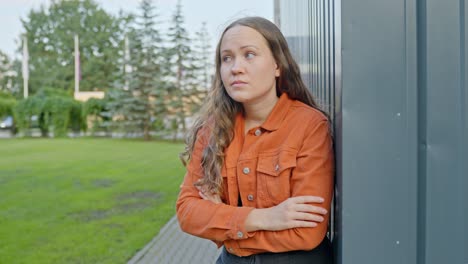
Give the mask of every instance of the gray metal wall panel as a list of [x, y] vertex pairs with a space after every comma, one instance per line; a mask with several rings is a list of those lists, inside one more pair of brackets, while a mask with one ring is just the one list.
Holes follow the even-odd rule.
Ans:
[[343, 246], [343, 263], [410, 263], [413, 254], [409, 249], [416, 233], [411, 228], [416, 220], [411, 216], [410, 209], [415, 208], [416, 194], [410, 187], [414, 185], [414, 180], [407, 176], [409, 171], [414, 169], [415, 164], [410, 164], [407, 150], [408, 136], [408, 108], [407, 95], [408, 91], [406, 73], [406, 30], [405, 19], [401, 19], [406, 7], [404, 1], [361, 1], [342, 1], [342, 69], [343, 73], [342, 88], [343, 133], [342, 174], [343, 181], [342, 212], [343, 229], [341, 235]]
[[[286, 9], [303, 8], [309, 2], [309, 19], [302, 21], [292, 16], [281, 16], [282, 30], [288, 35], [287, 27], [308, 22], [310, 29], [311, 88], [317, 97], [332, 104], [334, 111], [337, 162], [336, 197], [336, 249], [337, 263], [398, 263], [411, 264], [454, 263], [467, 264], [468, 260], [468, 148], [467, 42], [467, 7], [464, 0], [455, 1], [423, 0], [373, 1], [363, 0], [331, 1], [317, 0], [292, 2], [284, 0], [282, 4]], [[328, 24], [327, 7], [332, 23]]]
[[[427, 136], [425, 140], [427, 144], [426, 195], [426, 263], [430, 264], [443, 263], [463, 263], [464, 241], [462, 230], [465, 224], [463, 217], [463, 203], [460, 185], [463, 176], [462, 169], [463, 161], [461, 157], [463, 142], [468, 139], [463, 137], [462, 98], [463, 92], [461, 67], [463, 60], [461, 52], [465, 47], [461, 47], [461, 34], [460, 15], [464, 16], [460, 11], [460, 1], [448, 1], [428, 0], [426, 4], [427, 16], [426, 26], [427, 38], [427, 75]], [[442, 229], [449, 221], [451, 227]]]
[[464, 214], [463, 218], [465, 223], [462, 229], [463, 230], [462, 234], [464, 238], [463, 248], [464, 256], [464, 263], [468, 263], [468, 240], [468, 219], [468, 176], [468, 105], [468, 57], [468, 19], [466, 16], [468, 13], [468, 4], [464, 3], [466, 2], [461, 0], [462, 6], [460, 9], [462, 13], [460, 16], [461, 18], [461, 26], [462, 26], [461, 30], [463, 43], [462, 48], [463, 52], [462, 75], [462, 93], [463, 95], [461, 100], [462, 110], [462, 122], [464, 125], [462, 136], [465, 140], [464, 145], [462, 142], [462, 150], [461, 157], [465, 160], [461, 162], [464, 166], [462, 170], [462, 181], [460, 185], [460, 191], [463, 195], [462, 196], [462, 201], [464, 201], [464, 208], [463, 210]]

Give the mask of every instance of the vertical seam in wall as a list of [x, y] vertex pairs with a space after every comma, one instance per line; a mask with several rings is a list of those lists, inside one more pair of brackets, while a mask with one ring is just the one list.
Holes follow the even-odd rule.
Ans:
[[[459, 16], [460, 18], [460, 92], [459, 101], [461, 113], [460, 117], [461, 131], [461, 138], [462, 140], [466, 131], [464, 131], [466, 126], [465, 121], [466, 123], [466, 100], [465, 102], [466, 94], [466, 74], [465, 76], [466, 68], [466, 64], [465, 35], [465, 0], [460, 0]], [[460, 150], [459, 157], [464, 157], [463, 149], [466, 149], [462, 146], [459, 150]], [[462, 174], [462, 166], [460, 166], [460, 177]], [[460, 164], [462, 164], [462, 160], [460, 160]]]
[[330, 101], [329, 110], [330, 116], [334, 111], [334, 107], [335, 101], [333, 95], [334, 83], [332, 79], [333, 79], [333, 75], [334, 71], [332, 71], [334, 64], [333, 33], [334, 33], [333, 28], [333, 22], [332, 24], [333, 14], [332, 5], [331, 1], [328, 1], [328, 26], [329, 24], [328, 31], [329, 29], [328, 36], [329, 40], [328, 41], [329, 49], [328, 47], [329, 53], [328, 77], [329, 81], [329, 90], [328, 97]]
[[[316, 66], [315, 70], [316, 82], [316, 87], [317, 91], [316, 96], [317, 100], [320, 100], [320, 52], [320, 48], [319, 44], [320, 42], [320, 38], [319, 31], [320, 33], [319, 20], [319, 15], [318, 17], [319, 11], [319, 1], [314, 1], [315, 3], [315, 12], [314, 10], [315, 16], [315, 35], [316, 55], [316, 62], [315, 66]], [[321, 102], [318, 103], [321, 104]]]
[[[335, 175], [335, 194], [339, 194], [335, 198], [335, 236], [334, 246], [335, 252], [335, 263], [340, 264], [343, 262], [343, 254], [342, 250], [343, 236], [342, 230], [343, 224], [343, 215], [342, 170], [343, 165], [342, 162], [342, 98], [342, 70], [341, 55], [342, 39], [341, 34], [342, 30], [341, 19], [342, 15], [341, 8], [341, 0], [332, 0], [332, 9], [333, 16], [332, 23], [333, 32], [332, 36], [333, 40], [333, 93], [334, 108], [333, 110], [334, 118], [335, 154], [335, 162], [336, 166]], [[336, 106], [338, 102], [340, 106]]]
[[325, 82], [323, 94], [324, 100], [326, 103], [326, 110], [329, 114], [329, 110], [328, 110], [330, 103], [328, 96], [329, 84], [328, 73], [329, 55], [329, 51], [328, 40], [329, 42], [328, 33], [329, 32], [328, 25], [328, 19], [327, 6], [328, 0], [325, 2], [324, 0], [323, 7], [323, 11], [324, 37], [324, 57], [325, 61], [324, 68], [323, 73], [324, 71], [324, 84]]
[[418, 119], [417, 130], [418, 160], [417, 164], [418, 178], [418, 185], [417, 189], [418, 194], [417, 209], [417, 264], [426, 264], [426, 197], [427, 153], [427, 136], [426, 132], [427, 126], [427, 17], [426, 0], [417, 0], [417, 63], [418, 67], [417, 72], [417, 115]]
[[[407, 160], [409, 161], [408, 168], [408, 176], [412, 175], [411, 174], [411, 158], [413, 151], [414, 145], [411, 144], [411, 129], [415, 127], [417, 130], [417, 126], [414, 126], [414, 124], [409, 124], [408, 121], [411, 120], [411, 114], [413, 109], [408, 105], [412, 98], [409, 94], [412, 89], [410, 78], [411, 70], [413, 69], [408, 57], [412, 50], [408, 53], [408, 49], [412, 49], [411, 48], [408, 43], [409, 40], [408, 35], [408, 31], [411, 31], [408, 24], [408, 17], [409, 13], [407, 5], [412, 0], [405, 0], [403, 4], [404, 5], [403, 12], [403, 25], [404, 27], [403, 42], [405, 45], [404, 51], [405, 67], [404, 71], [405, 75], [404, 77], [406, 86], [405, 104], [406, 110], [406, 128], [408, 148], [407, 151]], [[410, 226], [409, 230], [411, 230], [411, 206], [407, 206], [408, 214], [408, 220], [407, 224]], [[409, 249], [411, 246], [411, 234], [409, 231], [406, 235], [408, 236], [408, 241]], [[409, 201], [412, 197], [409, 191], [407, 198]], [[406, 259], [410, 259], [410, 256], [406, 256]], [[412, 177], [408, 177], [409, 182]], [[418, 164], [417, 163], [417, 159], [413, 160]], [[417, 103], [417, 95], [415, 99]], [[412, 184], [409, 184], [410, 189]], [[414, 89], [418, 88], [416, 86]], [[417, 187], [417, 184], [414, 186]], [[417, 86], [417, 80], [416, 83]]]
[[323, 9], [323, 0], [322, 0], [318, 2], [320, 6], [319, 11], [320, 16], [319, 17], [319, 21], [320, 25], [319, 29], [320, 35], [320, 43], [321, 49], [320, 53], [322, 59], [320, 67], [320, 78], [321, 82], [320, 89], [320, 96], [319, 98], [321, 102], [322, 107], [323, 106], [327, 105], [323, 95], [324, 89], [323, 75], [324, 69], [323, 61], [324, 57], [324, 48], [323, 44], [324, 36], [324, 32], [323, 23], [324, 21], [322, 13]]
[[311, 3], [307, 1], [307, 30], [309, 38], [308, 37], [307, 46], [307, 51], [308, 59], [307, 57], [308, 69], [308, 75], [307, 86], [309, 90], [313, 93], [312, 79], [313, 73], [312, 75], [313, 70], [312, 57], [312, 48], [311, 44], [312, 42], [312, 38], [311, 17]]
[[[335, 123], [336, 117], [336, 108], [337, 110], [336, 103], [337, 101], [335, 96], [336, 92], [336, 40], [336, 36], [335, 27], [336, 29], [335, 18], [336, 15], [335, 10], [335, 1], [330, 1], [331, 3], [330, 9], [331, 17], [330, 21], [331, 23], [330, 31], [331, 30], [330, 34], [331, 38], [331, 56], [332, 54], [331, 63], [331, 88], [332, 86], [331, 94], [330, 96], [333, 103], [331, 107], [332, 107], [331, 112], [332, 116]], [[336, 126], [334, 126], [334, 131], [336, 131]]]
[[[329, 237], [332, 242], [334, 238], [334, 234], [335, 210], [335, 192], [333, 192], [332, 199], [329, 221]], [[327, 100], [327, 108], [323, 109], [324, 110], [329, 114], [330, 120], [332, 122], [333, 122], [333, 118], [332, 114], [330, 110], [330, 106], [332, 103], [331, 99], [328, 95]], [[329, 47], [330, 45], [330, 24], [328, 20], [327, 22], [328, 26], [328, 30], [327, 34], [328, 40], [327, 40]], [[328, 85], [325, 90], [326, 94], [330, 94], [329, 93], [332, 88], [330, 82], [331, 81], [328, 81]], [[329, 53], [329, 49], [328, 47], [328, 52], [326, 56], [330, 62], [331, 59], [331, 53]], [[327, 19], [329, 20], [330, 16], [330, 12], [329, 5], [327, 10], [328, 14]], [[335, 169], [334, 180], [335, 185], [336, 183], [336, 171]], [[333, 134], [333, 127], [331, 130]], [[333, 187], [333, 190], [335, 190], [335, 187]], [[335, 157], [335, 152], [334, 155]]]
[[[462, 160], [468, 156], [468, 144], [465, 136], [467, 133], [466, 128], [467, 130], [466, 107], [467, 102], [466, 91], [466, 52], [466, 47], [465, 8], [465, 0], [460, 0], [459, 3], [460, 31], [460, 94], [459, 98], [460, 110], [460, 140], [462, 141], [461, 146], [458, 147], [459, 155], [458, 154], [459, 172], [458, 176], [459, 180], [458, 188], [461, 214], [462, 220], [466, 214], [464, 211], [466, 207], [463, 202], [466, 198], [466, 194], [463, 189], [466, 187], [466, 179], [463, 175], [468, 172], [468, 165]], [[462, 224], [461, 229], [464, 230], [461, 236], [461, 248], [466, 248], [467, 237], [463, 237], [468, 233], [466, 219], [460, 222]], [[468, 263], [468, 254], [465, 252], [461, 254], [462, 263]]]

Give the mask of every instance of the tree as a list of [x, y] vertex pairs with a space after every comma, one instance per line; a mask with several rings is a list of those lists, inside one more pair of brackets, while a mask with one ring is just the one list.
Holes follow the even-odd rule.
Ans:
[[121, 17], [115, 17], [107, 13], [92, 0], [53, 0], [48, 8], [43, 6], [38, 10], [31, 10], [26, 19], [22, 20], [28, 42], [29, 54], [30, 81], [29, 87], [32, 94], [42, 88], [58, 88], [66, 90], [74, 90], [74, 37], [76, 33], [79, 37], [80, 45], [80, 61], [81, 73], [80, 90], [105, 90], [111, 86], [119, 67], [118, 56], [122, 51], [123, 37], [120, 26], [125, 20]]
[[13, 94], [16, 90], [16, 85], [18, 73], [15, 69], [15, 61], [11, 61], [9, 57], [4, 53], [0, 50], [0, 91]]
[[164, 118], [166, 111], [165, 101], [166, 97], [166, 84], [163, 79], [163, 70], [161, 65], [164, 63], [164, 49], [158, 26], [156, 8], [151, 0], [143, 0], [140, 5], [140, 14], [136, 15], [135, 25], [128, 33], [130, 57], [126, 59], [126, 64], [130, 65], [131, 73], [124, 73], [128, 82], [128, 91], [124, 85], [119, 91], [113, 92], [110, 105], [111, 110], [115, 115], [120, 117], [117, 121], [124, 127], [126, 133], [133, 132], [142, 133], [145, 140], [151, 139], [151, 131], [153, 123]]
[[196, 35], [194, 48], [196, 59], [196, 63], [198, 71], [197, 75], [199, 79], [201, 88], [206, 91], [210, 89], [214, 68], [213, 63], [214, 59], [213, 52], [211, 48], [210, 41], [210, 37], [206, 26], [206, 22], [203, 22], [199, 31], [195, 33]]
[[188, 114], [193, 113], [201, 103], [199, 96], [199, 92], [198, 88], [200, 84], [196, 74], [199, 69], [196, 64], [196, 59], [190, 46], [191, 40], [188, 35], [188, 33], [184, 26], [184, 17], [182, 11], [182, 6], [179, 0], [176, 6], [176, 9], [172, 17], [172, 25], [169, 29], [169, 43], [171, 43], [170, 52], [171, 57], [170, 62], [173, 74], [172, 79], [172, 85], [170, 89], [170, 107], [174, 114], [172, 122], [172, 127], [174, 131], [174, 141], [177, 137], [179, 132], [180, 125], [184, 134], [187, 129], [186, 118]]

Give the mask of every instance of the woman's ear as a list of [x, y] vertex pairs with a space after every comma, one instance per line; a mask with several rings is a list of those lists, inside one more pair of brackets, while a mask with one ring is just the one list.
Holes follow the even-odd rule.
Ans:
[[275, 77], [279, 77], [280, 75], [280, 70], [277, 64], [275, 63], [276, 68], [275, 71]]

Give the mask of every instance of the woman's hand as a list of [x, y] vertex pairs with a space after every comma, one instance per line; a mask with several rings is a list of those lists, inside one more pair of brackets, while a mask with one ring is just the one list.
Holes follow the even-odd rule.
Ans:
[[246, 228], [248, 232], [260, 230], [265, 230], [276, 231], [294, 228], [305, 227], [316, 227], [318, 223], [322, 222], [324, 219], [323, 215], [327, 214], [327, 210], [319, 206], [312, 205], [309, 203], [323, 203], [323, 198], [315, 196], [299, 196], [289, 198], [276, 206], [270, 208], [260, 209], [254, 209], [248, 216], [246, 220]]
[[211, 192], [207, 190], [207, 189], [202, 186], [196, 186], [199, 191], [199, 194], [202, 199], [211, 201], [212, 202], [216, 204], [221, 203], [222, 203], [222, 201], [219, 195]]

